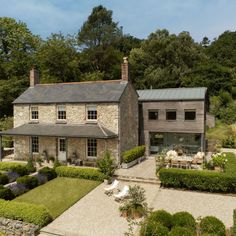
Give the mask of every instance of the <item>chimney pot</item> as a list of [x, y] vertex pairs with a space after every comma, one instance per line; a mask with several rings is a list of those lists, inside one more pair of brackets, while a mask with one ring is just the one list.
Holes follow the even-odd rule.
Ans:
[[128, 57], [123, 57], [123, 62], [121, 66], [121, 77], [122, 81], [129, 81], [129, 66]]
[[35, 85], [40, 83], [40, 80], [38, 71], [34, 68], [33, 67], [30, 71], [30, 87], [34, 87]]

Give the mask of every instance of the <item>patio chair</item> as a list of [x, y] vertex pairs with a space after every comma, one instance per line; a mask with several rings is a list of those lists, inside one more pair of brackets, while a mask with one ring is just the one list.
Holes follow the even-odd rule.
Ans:
[[117, 194], [112, 195], [114, 196], [116, 201], [120, 201], [124, 199], [128, 196], [129, 192], [129, 186], [125, 185], [121, 191]]
[[105, 192], [105, 194], [110, 195], [112, 194], [114, 190], [118, 187], [119, 181], [115, 180], [114, 180], [112, 184], [109, 186], [104, 188]]
[[180, 161], [180, 168], [182, 168], [189, 169], [190, 167], [190, 162], [185, 160], [181, 160], [183, 161]]
[[173, 168], [174, 167], [179, 168], [179, 161], [177, 160], [171, 160], [171, 167]]

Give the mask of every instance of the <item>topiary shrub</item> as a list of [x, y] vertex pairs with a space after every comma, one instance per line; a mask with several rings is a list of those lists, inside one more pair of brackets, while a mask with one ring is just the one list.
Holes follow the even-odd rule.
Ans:
[[164, 210], [159, 210], [152, 212], [148, 218], [148, 220], [157, 222], [170, 229], [172, 226], [172, 215], [166, 211]]
[[173, 215], [173, 224], [174, 228], [176, 226], [184, 227], [194, 230], [196, 229], [196, 222], [194, 218], [190, 213], [186, 212], [178, 212]]
[[143, 224], [142, 224], [140, 232], [140, 236], [167, 236], [169, 232], [168, 228], [157, 222], [153, 221], [146, 220]]
[[32, 223], [41, 227], [45, 226], [46, 225], [52, 221], [52, 217], [48, 211], [44, 206], [32, 204], [27, 203], [10, 201], [0, 200], [0, 217], [8, 218], [9, 219], [18, 220], [30, 223]]
[[18, 183], [16, 184], [22, 184], [28, 189], [32, 189], [38, 186], [38, 179], [36, 177], [32, 176], [24, 176], [17, 178], [16, 182]]
[[28, 170], [26, 166], [25, 164], [25, 166], [17, 165], [18, 166], [14, 166], [10, 168], [11, 171], [16, 173], [20, 175], [21, 176], [23, 176], [29, 174]]
[[3, 199], [7, 200], [11, 200], [15, 198], [15, 196], [10, 189], [6, 188], [2, 185], [0, 185], [0, 198]]
[[145, 152], [145, 146], [143, 145], [144, 146], [139, 146], [127, 151], [122, 154], [123, 161], [124, 163], [128, 163], [137, 159], [140, 157], [144, 156]]
[[213, 234], [217, 236], [225, 236], [226, 234], [226, 230], [225, 226], [222, 221], [215, 217], [211, 216], [207, 216], [202, 219], [200, 223], [200, 230], [201, 234]]
[[195, 233], [194, 233], [192, 229], [187, 228], [178, 226], [177, 226], [173, 228], [172, 229], [168, 235], [169, 236], [194, 236], [197, 234]]
[[60, 166], [56, 168], [56, 172], [58, 176], [62, 177], [66, 177], [77, 178], [93, 180], [102, 181], [106, 178], [106, 175], [101, 172], [97, 169], [93, 168], [86, 168], [74, 167]]
[[47, 180], [49, 181], [57, 177], [57, 175], [55, 169], [52, 169], [48, 167], [45, 167], [39, 170], [39, 174], [41, 174], [45, 176], [46, 176]]
[[27, 163], [26, 168], [28, 172], [28, 173], [32, 173], [36, 172], [36, 167], [34, 167], [32, 158], [29, 158]]
[[7, 175], [0, 173], [0, 185], [4, 185], [9, 183], [9, 179]]

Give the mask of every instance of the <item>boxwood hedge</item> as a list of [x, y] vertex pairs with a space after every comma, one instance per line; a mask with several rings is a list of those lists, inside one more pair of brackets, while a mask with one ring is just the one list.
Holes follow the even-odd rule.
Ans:
[[64, 166], [60, 166], [56, 168], [56, 172], [58, 176], [62, 177], [66, 177], [77, 178], [93, 180], [102, 181], [106, 178], [106, 175], [105, 175], [97, 169], [91, 168], [72, 167], [70, 167]]
[[7, 171], [12, 169], [13, 168], [17, 166], [26, 166], [26, 163], [11, 162], [0, 162], [0, 170], [4, 170]]
[[145, 152], [145, 146], [143, 145], [144, 146], [139, 146], [127, 151], [122, 154], [123, 161], [124, 163], [128, 163], [137, 159], [140, 157], [144, 156]]
[[210, 171], [185, 170], [178, 169], [171, 168], [173, 169], [160, 169], [159, 176], [162, 186], [166, 187], [181, 188], [191, 190], [196, 190], [213, 192], [236, 193], [236, 176], [231, 175], [227, 174]]
[[9, 219], [25, 221], [25, 222], [32, 223], [41, 227], [42, 227], [48, 224], [52, 219], [52, 217], [48, 211], [44, 206], [26, 203], [10, 201], [2, 200], [0, 200], [0, 217], [4, 217]]

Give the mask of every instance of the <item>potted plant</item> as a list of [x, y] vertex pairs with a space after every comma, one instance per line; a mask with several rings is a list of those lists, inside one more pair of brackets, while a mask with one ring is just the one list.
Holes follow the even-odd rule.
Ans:
[[213, 154], [212, 157], [212, 162], [215, 170], [217, 171], [221, 171], [223, 172], [225, 168], [225, 166], [228, 160], [227, 161], [226, 154], [222, 153], [215, 153], [217, 154]]
[[112, 158], [111, 153], [109, 151], [105, 151], [104, 157], [98, 160], [96, 163], [101, 172], [105, 174], [106, 175], [106, 179], [103, 181], [107, 184], [111, 183], [112, 177], [114, 173], [115, 169], [114, 164], [114, 158]]
[[145, 195], [145, 190], [141, 187], [137, 185], [136, 185], [132, 187], [129, 187], [129, 196], [119, 208], [120, 212], [121, 212], [121, 216], [128, 218], [135, 219], [142, 218], [140, 217], [146, 216], [149, 211], [148, 207], [147, 206]]

